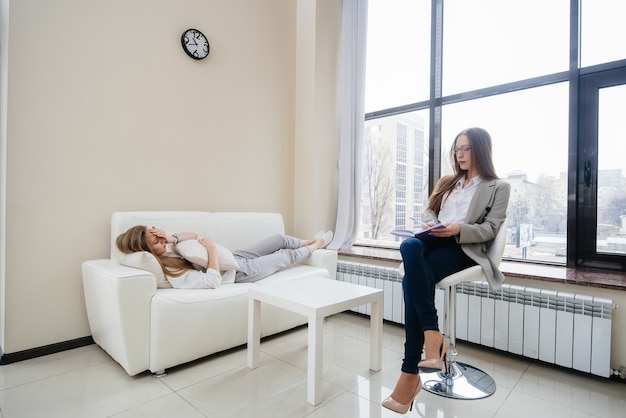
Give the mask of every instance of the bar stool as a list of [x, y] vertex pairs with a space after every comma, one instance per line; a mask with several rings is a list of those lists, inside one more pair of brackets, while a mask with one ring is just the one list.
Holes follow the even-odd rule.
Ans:
[[[483, 371], [466, 363], [455, 361], [459, 353], [455, 348], [456, 338], [456, 284], [463, 282], [482, 281], [486, 280], [481, 267], [476, 265], [448, 276], [437, 283], [436, 287], [444, 290], [444, 333], [450, 341], [450, 345], [447, 358], [449, 365], [447, 373], [443, 372], [420, 373], [423, 388], [429, 392], [445, 397], [459, 399], [480, 399], [492, 395], [496, 389], [496, 384], [492, 377]], [[493, 243], [488, 250], [489, 255], [494, 259], [501, 260], [504, 253], [506, 242], [506, 227], [504, 223], [500, 228]], [[401, 273], [403, 273], [403, 265], [401, 265]]]

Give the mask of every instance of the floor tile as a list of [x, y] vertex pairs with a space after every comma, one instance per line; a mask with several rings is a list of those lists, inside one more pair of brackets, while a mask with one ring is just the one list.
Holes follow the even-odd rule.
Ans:
[[202, 418], [206, 416], [203, 414], [176, 393], [171, 393], [167, 395], [148, 402], [113, 416], [115, 418], [144, 418], [148, 417], [153, 418]]
[[503, 403], [500, 408], [494, 416], [496, 418], [519, 418], [534, 417], [541, 418], [545, 417], [556, 418], [590, 418], [595, 416], [557, 404], [553, 402], [530, 395], [514, 391]]
[[66, 373], [58, 374], [29, 383], [0, 391], [0, 407], [5, 418], [29, 418], [41, 416], [65, 418], [69, 416], [78, 417], [106, 417], [122, 412], [171, 393], [170, 389], [149, 374], [145, 373], [131, 378], [119, 365], [110, 362], [106, 362]]
[[[246, 365], [246, 349], [230, 350], [207, 357], [179, 366], [166, 370], [166, 375], [158, 378], [174, 391], [182, 389], [205, 380]], [[260, 358], [263, 359], [265, 354], [261, 353]]]
[[373, 402], [365, 398], [359, 396], [351, 392], [344, 392], [334, 400], [322, 406], [306, 417], [308, 418], [352, 418], [369, 417], [392, 418], [400, 416], [396, 413], [386, 409], [379, 403]]
[[617, 416], [626, 412], [626, 388], [623, 384], [594, 376], [590, 376], [551, 366], [542, 365], [537, 363], [530, 366], [528, 370], [520, 380], [520, 384], [516, 387], [515, 391], [527, 395], [585, 414], [601, 417]]
[[25, 361], [0, 366], [0, 390], [18, 386], [52, 376], [80, 369], [102, 363], [110, 363], [112, 367], [119, 366], [100, 348], [96, 344], [36, 358]]
[[[269, 357], [262, 360], [260, 366], [253, 370], [243, 367], [228, 372], [179, 391], [180, 396], [196, 407], [199, 411], [208, 416], [219, 417], [303, 417], [317, 408], [307, 403], [306, 372], [278, 360]], [[340, 388], [324, 381], [323, 390], [323, 397], [327, 402], [344, 391]]]
[[[164, 377], [156, 378], [147, 372], [131, 377], [98, 346], [93, 345], [7, 365], [0, 366], [0, 418], [109, 417], [123, 418], [142, 417], [194, 418], [207, 417], [329, 418], [374, 417], [381, 418], [402, 416], [382, 407], [382, 400], [391, 394], [399, 375], [403, 356], [404, 328], [387, 322], [383, 327], [383, 354], [382, 369], [376, 372], [369, 369], [369, 318], [362, 315], [343, 313], [328, 318], [324, 324], [323, 401], [314, 407], [307, 402], [307, 326], [263, 340], [261, 344], [260, 366], [254, 370], [246, 368], [247, 352], [244, 346], [169, 369]], [[484, 418], [551, 417], [599, 418], [623, 416], [626, 409], [626, 387], [623, 383], [576, 372], [458, 340], [459, 360], [487, 372], [496, 382], [496, 392], [487, 398], [476, 400], [457, 400], [435, 395], [424, 390], [417, 395], [413, 409], [406, 416], [442, 418]]]

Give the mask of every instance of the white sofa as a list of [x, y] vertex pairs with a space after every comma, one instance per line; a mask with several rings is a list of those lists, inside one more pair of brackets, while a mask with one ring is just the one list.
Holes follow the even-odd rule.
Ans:
[[[252, 213], [166, 212], [114, 212], [111, 221], [111, 258], [83, 262], [82, 269], [84, 291], [88, 320], [94, 341], [125, 369], [130, 376], [149, 370], [154, 373], [163, 373], [165, 369], [246, 343], [248, 312], [247, 291], [249, 287], [306, 277], [316, 277], [322, 279], [336, 279], [337, 252], [328, 250], [318, 250], [304, 263], [292, 266], [258, 282], [226, 284], [217, 289], [175, 289], [157, 288], [155, 276], [147, 271], [120, 265], [115, 240], [118, 235], [134, 225], [156, 226], [170, 233], [181, 232], [196, 232], [201, 237], [208, 237], [232, 250], [240, 249], [274, 233], [285, 233], [282, 215], [274, 213]], [[306, 323], [306, 318], [265, 304], [262, 308], [262, 336], [272, 335]]]

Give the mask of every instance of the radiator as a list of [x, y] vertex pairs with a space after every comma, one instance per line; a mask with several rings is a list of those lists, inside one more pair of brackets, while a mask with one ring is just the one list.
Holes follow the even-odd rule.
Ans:
[[[468, 282], [457, 285], [456, 338], [541, 361], [608, 378], [611, 372], [610, 363], [611, 332], [613, 304], [612, 300], [585, 295], [504, 284], [500, 290], [491, 292], [486, 282]], [[384, 319], [400, 324], [404, 324], [404, 306], [401, 279], [396, 268], [362, 263], [339, 261], [337, 268], [337, 280], [359, 284], [384, 290]], [[443, 330], [443, 290], [437, 288], [435, 302], [439, 315], [439, 327]], [[352, 309], [356, 312], [369, 315], [369, 304]]]

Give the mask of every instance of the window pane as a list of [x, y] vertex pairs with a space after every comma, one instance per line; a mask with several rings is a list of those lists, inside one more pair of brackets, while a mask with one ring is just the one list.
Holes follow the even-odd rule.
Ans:
[[444, 4], [443, 69], [443, 96], [567, 70], [569, 63], [569, 0], [528, 0], [523, 2], [510, 0], [446, 0]]
[[568, 117], [568, 83], [553, 85], [444, 106], [442, 113], [442, 174], [452, 173], [449, 160], [449, 150], [456, 135], [464, 129], [473, 126], [485, 128], [491, 135], [493, 143], [493, 156], [496, 170], [499, 176], [511, 184], [511, 193], [507, 215], [507, 225], [509, 233], [505, 258], [565, 263], [567, 207]]
[[599, 93], [598, 150], [598, 169], [597, 236], [596, 249], [597, 253], [626, 254], [626, 179], [623, 171], [626, 166], [623, 155], [626, 155], [626, 144], [623, 126], [623, 114], [626, 107], [626, 85], [600, 89]]
[[626, 15], [626, 2], [622, 0], [583, 0], [581, 10], [581, 58], [582, 66], [588, 66], [617, 60], [626, 59], [626, 45], [623, 41], [626, 37], [626, 27], [623, 22]]
[[358, 240], [360, 244], [398, 245], [399, 239], [389, 234], [392, 229], [413, 229], [416, 223], [421, 221], [421, 216], [428, 198], [428, 119], [428, 111], [420, 111], [366, 121], [364, 129], [361, 222]]
[[429, 96], [430, 64], [430, 1], [400, 0], [368, 0], [367, 54], [365, 97], [365, 113], [376, 111], [427, 100]]

